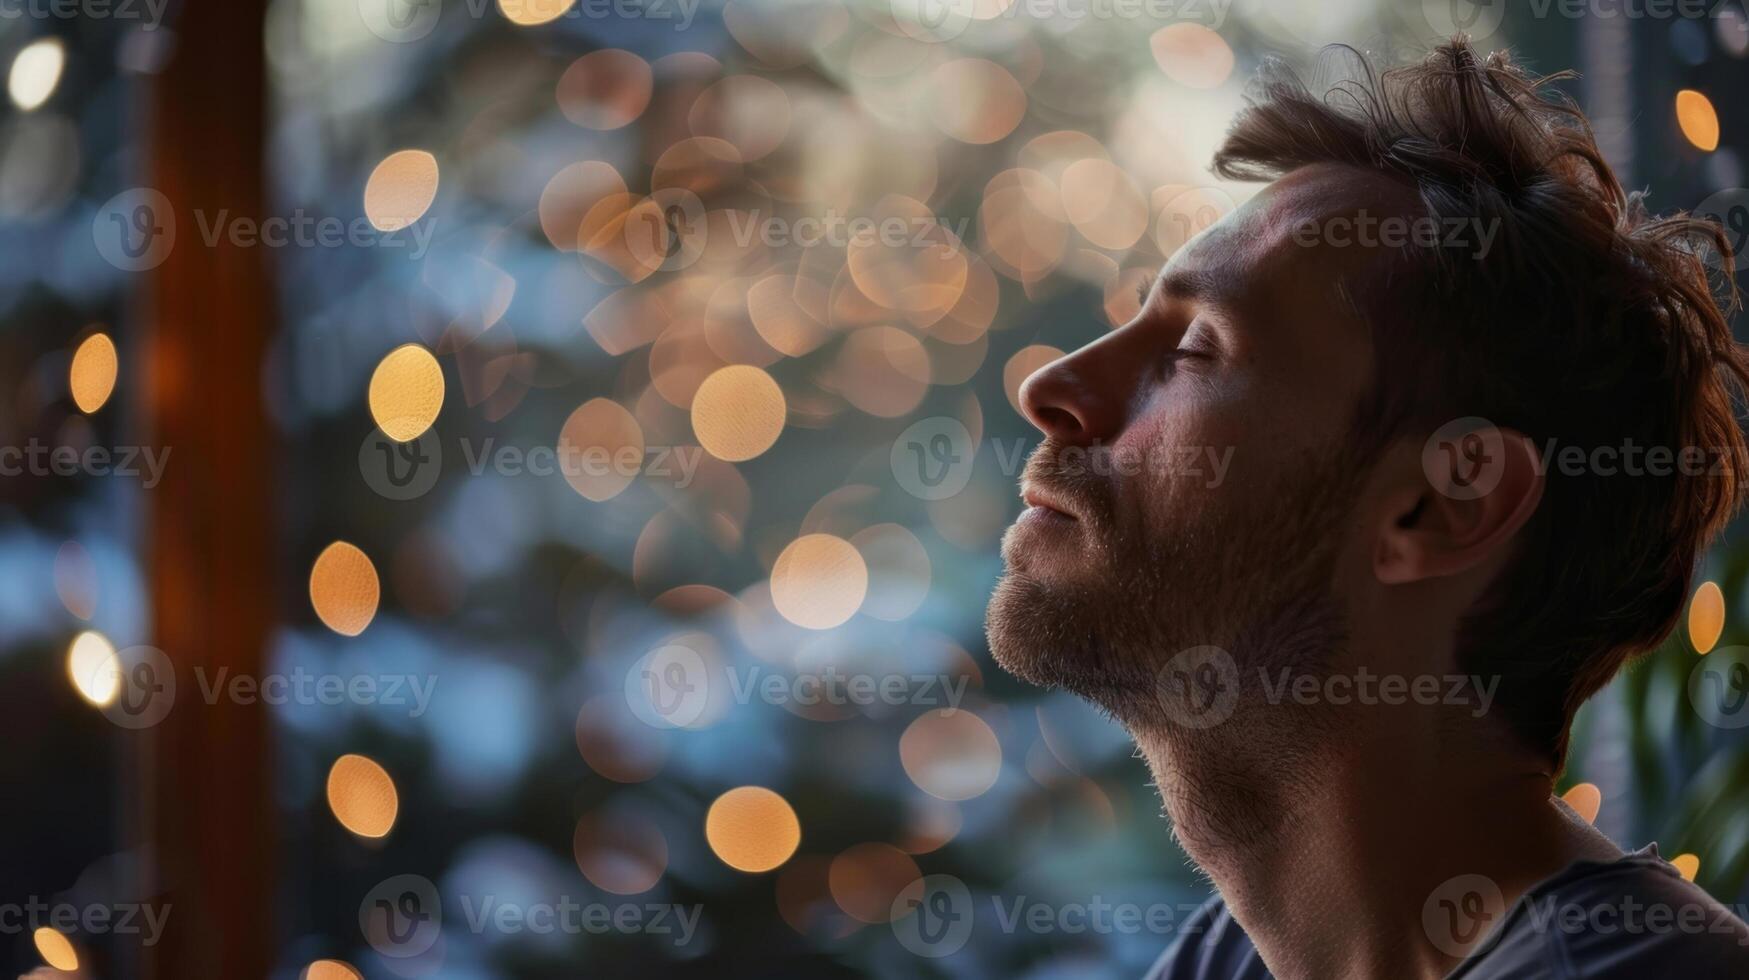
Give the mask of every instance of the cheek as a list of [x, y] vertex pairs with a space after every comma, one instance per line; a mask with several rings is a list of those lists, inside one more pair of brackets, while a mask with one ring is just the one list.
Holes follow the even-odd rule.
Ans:
[[1326, 445], [1346, 439], [1351, 433], [1357, 409], [1371, 384], [1371, 347], [1351, 342], [1342, 331], [1331, 329], [1331, 341], [1314, 349], [1299, 350], [1253, 365], [1257, 391], [1246, 399], [1259, 417], [1260, 427], [1278, 436], [1283, 448]]
[[1196, 398], [1181, 398], [1166, 402], [1159, 399], [1150, 411], [1133, 422], [1115, 447], [1125, 455], [1144, 464], [1138, 467], [1140, 479], [1171, 478], [1186, 461], [1214, 458], [1238, 460], [1249, 454], [1258, 442], [1260, 419], [1253, 418], [1251, 406], [1240, 398], [1203, 396]]
[[1208, 511], [1214, 498], [1234, 492], [1228, 486], [1239, 482], [1237, 475], [1248, 456], [1253, 467], [1260, 461], [1249, 443], [1250, 424], [1239, 415], [1205, 406], [1181, 406], [1176, 411], [1159, 413], [1137, 420], [1114, 448], [1117, 453], [1116, 482], [1119, 489], [1121, 520], [1141, 523], [1144, 529], [1182, 521]]

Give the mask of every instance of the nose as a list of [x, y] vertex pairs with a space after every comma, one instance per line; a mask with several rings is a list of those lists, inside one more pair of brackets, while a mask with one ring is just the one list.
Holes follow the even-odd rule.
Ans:
[[1018, 396], [1026, 418], [1047, 436], [1075, 446], [1114, 441], [1127, 424], [1142, 361], [1139, 351], [1124, 351], [1123, 331], [1117, 331], [1037, 370], [1023, 382]]

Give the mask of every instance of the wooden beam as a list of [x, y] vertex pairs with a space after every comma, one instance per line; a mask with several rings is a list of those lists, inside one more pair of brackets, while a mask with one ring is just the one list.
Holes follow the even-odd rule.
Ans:
[[146, 496], [147, 564], [156, 644], [176, 666], [175, 708], [152, 730], [140, 828], [151, 844], [158, 900], [171, 905], [163, 940], [145, 953], [147, 978], [264, 977], [274, 967], [274, 865], [278, 845], [270, 790], [273, 757], [267, 708], [203, 701], [192, 670], [260, 676], [276, 612], [274, 433], [265, 413], [260, 381], [275, 311], [269, 279], [269, 252], [224, 241], [205, 243], [196, 216], [263, 217], [266, 212], [265, 147], [267, 99], [263, 32], [267, 0], [185, 0], [174, 28], [171, 58], [148, 82], [147, 182], [169, 199], [177, 236], [168, 258], [144, 277], [146, 426], [151, 444], [171, 448], [164, 480]]

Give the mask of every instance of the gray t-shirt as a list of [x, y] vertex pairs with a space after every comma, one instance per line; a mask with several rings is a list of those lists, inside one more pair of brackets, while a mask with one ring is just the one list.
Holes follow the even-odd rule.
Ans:
[[[1579, 861], [1523, 894], [1484, 941], [1448, 976], [1448, 980], [1636, 980], [1655, 978], [1743, 980], [1749, 977], [1749, 925], [1661, 860], [1654, 844], [1610, 862]], [[1147, 980], [1271, 980], [1261, 958], [1218, 896], [1182, 924], [1180, 938], [1153, 967]]]

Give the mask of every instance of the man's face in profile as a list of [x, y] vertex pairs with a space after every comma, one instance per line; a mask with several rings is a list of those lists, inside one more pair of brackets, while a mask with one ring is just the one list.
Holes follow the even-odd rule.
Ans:
[[1340, 277], [1366, 260], [1356, 251], [1307, 244], [1306, 224], [1379, 197], [1379, 179], [1332, 166], [1307, 167], [1277, 182], [1173, 255], [1134, 320], [1033, 375], [1021, 393], [1027, 416], [1048, 437], [1029, 461], [1021, 486], [1028, 508], [1003, 539], [1005, 574], [987, 613], [992, 652], [1005, 668], [1032, 682], [1063, 687], [1111, 709], [1122, 721], [1148, 723], [1162, 707], [1174, 720], [1162, 683], [1183, 651], [1212, 646], [1230, 653], [1242, 673], [1256, 666], [1311, 668], [1341, 644], [1347, 618], [1339, 600], [1344, 570], [1364, 570], [1364, 555], [1350, 555], [1359, 478], [1348, 441], [1355, 404], [1371, 381], [1370, 342], [1364, 326], [1342, 300]]

